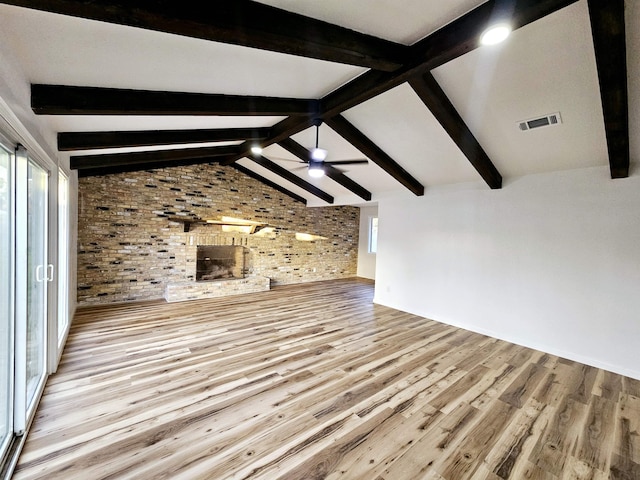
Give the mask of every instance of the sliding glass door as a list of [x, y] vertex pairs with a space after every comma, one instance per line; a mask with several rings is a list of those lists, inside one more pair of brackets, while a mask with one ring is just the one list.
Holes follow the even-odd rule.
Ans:
[[[23, 436], [33, 418], [48, 374], [56, 368], [59, 353], [69, 325], [68, 254], [69, 250], [68, 177], [59, 174], [58, 167], [35, 144], [32, 152], [20, 145], [0, 115], [0, 471], [12, 469], [15, 464]], [[64, 265], [63, 276], [57, 277], [53, 264], [57, 256]], [[60, 224], [56, 235], [55, 223], [56, 216]], [[61, 198], [61, 205], [56, 204], [58, 193]], [[59, 294], [60, 306], [56, 301]]]
[[48, 191], [49, 175], [48, 171], [28, 156], [24, 147], [17, 147], [15, 158], [16, 209], [15, 230], [16, 245], [15, 254], [15, 302], [14, 325], [15, 330], [14, 393], [14, 431], [18, 436], [23, 433], [34, 410], [46, 376], [47, 320], [47, 300], [48, 282], [53, 279], [53, 267], [48, 264]]
[[48, 192], [48, 172], [29, 159], [28, 166], [28, 194], [27, 255], [27, 291], [26, 358], [26, 399], [27, 411], [31, 410], [35, 396], [46, 372], [45, 352], [46, 340], [45, 332], [47, 321], [47, 282], [53, 280], [53, 266], [48, 264], [47, 260]]
[[13, 265], [12, 204], [12, 192], [11, 153], [0, 145], [0, 286], [0, 441], [0, 460], [4, 457], [13, 434], [13, 309]]

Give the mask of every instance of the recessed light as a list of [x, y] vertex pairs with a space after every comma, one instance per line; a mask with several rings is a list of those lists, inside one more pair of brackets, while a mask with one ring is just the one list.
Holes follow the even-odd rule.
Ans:
[[263, 149], [259, 146], [255, 146], [251, 147], [251, 152], [254, 154], [258, 155], [262, 154]]
[[511, 31], [511, 27], [506, 24], [498, 24], [492, 26], [483, 32], [480, 38], [481, 44], [486, 45], [494, 45], [499, 43], [503, 41], [510, 35]]

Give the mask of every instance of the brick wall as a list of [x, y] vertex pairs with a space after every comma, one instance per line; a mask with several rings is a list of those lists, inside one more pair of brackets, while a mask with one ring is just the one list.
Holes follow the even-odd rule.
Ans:
[[[359, 209], [355, 207], [334, 207], [310, 208], [232, 168], [213, 164], [190, 166], [79, 179], [78, 234], [78, 304], [94, 304], [162, 298], [166, 283], [195, 280], [196, 245], [244, 245], [248, 250], [248, 274], [269, 277], [273, 285], [352, 277], [356, 275], [357, 265]], [[275, 227], [275, 231], [264, 236], [222, 232], [219, 225], [192, 225], [190, 232], [184, 233], [184, 225], [174, 218], [204, 218], [217, 219], [227, 216], [262, 222]], [[309, 242], [295, 240], [295, 232], [314, 234], [328, 238]]]

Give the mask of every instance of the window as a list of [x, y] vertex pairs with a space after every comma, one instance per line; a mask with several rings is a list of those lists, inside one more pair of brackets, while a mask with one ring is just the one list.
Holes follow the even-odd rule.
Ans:
[[368, 249], [369, 253], [377, 253], [377, 247], [378, 225], [378, 217], [370, 217], [369, 226], [369, 244]]

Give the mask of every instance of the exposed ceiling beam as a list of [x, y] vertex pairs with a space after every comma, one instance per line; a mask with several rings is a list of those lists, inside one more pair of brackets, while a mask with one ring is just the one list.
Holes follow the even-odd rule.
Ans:
[[[346, 110], [402, 84], [415, 76], [437, 67], [479, 46], [478, 37], [494, 17], [494, 12], [503, 12], [499, 5], [503, 4], [496, 0], [490, 0], [410, 47], [411, 54], [407, 58], [403, 67], [391, 73], [372, 70], [361, 75], [321, 99], [319, 117], [326, 120]], [[511, 15], [513, 28], [519, 28], [576, 2], [578, 0], [515, 0], [515, 3], [509, 2], [512, 7]], [[291, 117], [281, 121], [273, 127], [270, 136], [260, 144], [265, 147], [287, 138], [313, 125], [313, 118], [309, 117]], [[239, 153], [224, 160], [223, 164], [230, 164], [250, 154], [250, 143], [241, 144]]]
[[[260, 142], [260, 146], [264, 148], [270, 145], [277, 143], [290, 137], [310, 127], [315, 123], [313, 117], [288, 117], [275, 124], [271, 129], [268, 137]], [[231, 156], [221, 161], [221, 165], [228, 165], [240, 159], [251, 155], [251, 142], [245, 142], [239, 146], [240, 151], [237, 155]]]
[[223, 157], [237, 153], [238, 146], [213, 146], [215, 147], [197, 148], [188, 148], [168, 150], [162, 150], [138, 152], [120, 153], [97, 155], [79, 155], [70, 157], [70, 168], [84, 170], [127, 165], [139, 165], [141, 169], [148, 169], [147, 165], [160, 162], [170, 162], [180, 160], [196, 160], [204, 158]]
[[236, 0], [205, 2], [153, 2], [142, 0], [130, 0], [126, 2], [111, 0], [92, 1], [82, 0], [10, 0], [5, 3], [50, 12], [191, 37], [295, 55], [389, 71], [398, 69], [408, 48], [402, 45], [298, 14], [290, 12], [249, 0]]
[[[339, 170], [331, 165], [325, 163], [324, 167], [326, 175], [333, 180], [360, 197], [367, 201], [371, 200], [372, 196], [371, 192], [370, 192], [347, 176]], [[303, 161], [308, 161], [310, 157], [310, 151], [303, 146], [292, 139], [289, 138], [282, 141], [278, 142], [279, 145]]]
[[610, 167], [611, 178], [624, 178], [629, 176], [629, 142], [628, 103], [624, 0], [588, 0], [589, 13], [599, 81]]
[[337, 115], [325, 121], [327, 125], [334, 130], [390, 175], [416, 195], [420, 196], [424, 194], [424, 186], [396, 162], [387, 154], [369, 139], [353, 125], [340, 115]]
[[410, 79], [410, 85], [422, 101], [429, 109], [454, 142], [486, 182], [491, 189], [499, 189], [502, 185], [502, 177], [483, 149], [431, 73], [425, 73], [419, 78]]
[[262, 155], [255, 155], [255, 154], [248, 157], [247, 158], [266, 169], [276, 174], [295, 185], [303, 189], [330, 204], [334, 204], [334, 198], [312, 184], [299, 177], [272, 161]]
[[325, 175], [330, 178], [355, 194], [366, 201], [370, 201], [373, 194], [347, 176], [338, 169], [331, 165], [325, 165]]
[[262, 115], [276, 116], [317, 115], [318, 100], [271, 97], [247, 96], [140, 90], [76, 86], [32, 84], [31, 89], [31, 107], [35, 114], [58, 115], [219, 115], [251, 116]]
[[288, 190], [274, 182], [268, 179], [237, 163], [233, 163], [231, 166], [239, 171], [252, 178], [282, 193], [292, 198], [293, 199], [306, 205], [308, 201], [303, 197], [298, 195]]
[[160, 161], [141, 164], [128, 164], [87, 169], [78, 169], [78, 176], [79, 178], [123, 173], [141, 171], [149, 171], [157, 169], [170, 168], [180, 166], [187, 166], [201, 164], [210, 164], [219, 163], [217, 158], [206, 157], [206, 158], [165, 161]]
[[[504, 12], [498, 5], [504, 4], [496, 0], [490, 0], [411, 46], [411, 53], [403, 67], [391, 73], [372, 70], [361, 75], [324, 97], [320, 101], [320, 117], [326, 120], [408, 81], [413, 77], [425, 73], [478, 47], [480, 34], [494, 18], [494, 12]], [[512, 6], [511, 16], [513, 29], [528, 25], [579, 0], [516, 0], [508, 3]], [[313, 124], [311, 117], [299, 118], [291, 117], [281, 121], [273, 127], [271, 135], [262, 143], [263, 147], [278, 142], [307, 128]], [[250, 144], [245, 144], [240, 147], [241, 153], [226, 160], [224, 164], [229, 164], [248, 155], [250, 151]]]
[[393, 72], [368, 71], [321, 99], [322, 117], [325, 119], [342, 112], [402, 84], [413, 77], [438, 67], [478, 47], [480, 34], [491, 24], [499, 20], [508, 19], [514, 30], [531, 23], [574, 3], [579, 0], [514, 0], [508, 1], [490, 0], [411, 46], [407, 62], [399, 69]]
[[199, 143], [233, 141], [246, 140], [262, 140], [268, 137], [270, 128], [225, 128], [219, 129], [175, 130], [125, 131], [73, 132], [64, 132], [58, 133], [58, 151], [70, 151], [126, 147], [138, 147], [142, 146]]
[[[256, 97], [237, 97], [212, 94], [207, 95], [213, 105], [208, 111], [203, 111], [201, 101], [195, 100], [195, 96], [203, 98], [200, 94], [175, 93], [184, 97], [171, 107], [178, 109], [193, 95], [195, 105], [193, 110], [185, 114], [244, 115], [292, 115], [274, 126], [269, 137], [261, 141], [263, 146], [276, 143], [310, 126], [315, 117], [327, 120], [346, 110], [451, 60], [477, 47], [477, 38], [490, 21], [496, 20], [496, 12], [503, 12], [499, 5], [510, 5], [511, 23], [515, 29], [542, 18], [578, 0], [515, 0], [508, 2], [489, 0], [467, 14], [410, 47], [402, 49], [402, 67], [390, 72], [370, 71], [358, 77], [325, 97], [321, 101]], [[76, 9], [78, 4], [87, 4], [89, 9], [102, 16], [107, 3], [85, 2], [81, 0], [41, 0], [29, 2], [3, 2], [51, 11], [50, 4], [66, 5]], [[225, 157], [225, 165], [247, 155], [251, 146], [248, 141], [239, 146], [238, 153]], [[259, 109], [247, 109], [248, 100], [265, 101]], [[419, 183], [410, 188], [414, 193], [424, 190]], [[128, 106], [127, 102], [118, 109], [112, 114], [120, 114]], [[306, 102], [307, 108], [302, 108], [300, 103], [293, 106], [287, 102]], [[109, 106], [102, 105], [103, 110], [98, 113], [108, 114]], [[176, 92], [149, 92], [149, 94], [172, 94]], [[80, 110], [88, 113], [79, 98]], [[397, 163], [393, 162], [400, 170], [397, 174], [405, 172]], [[296, 111], [286, 114], [286, 107]], [[163, 112], [157, 114], [183, 114]], [[81, 89], [90, 87], [67, 87]], [[136, 8], [129, 5], [125, 9]], [[69, 110], [69, 114], [78, 113]], [[345, 120], [340, 117], [335, 121]], [[225, 2], [230, 4], [242, 2]], [[263, 45], [258, 48], [268, 48]]]

